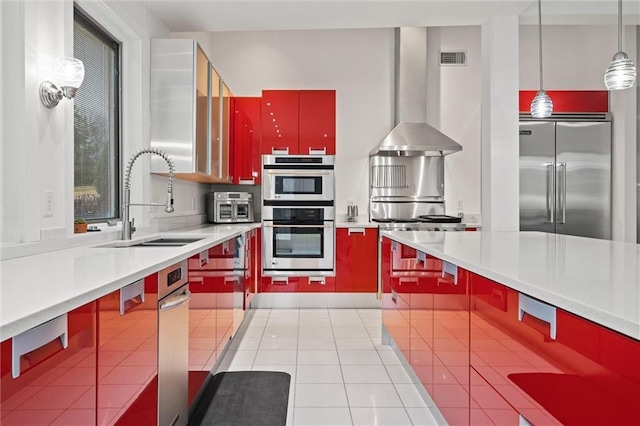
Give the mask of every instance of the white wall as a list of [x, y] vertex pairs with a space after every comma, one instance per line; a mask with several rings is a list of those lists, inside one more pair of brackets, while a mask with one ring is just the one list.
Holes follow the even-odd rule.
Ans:
[[354, 200], [359, 207], [360, 212], [366, 212], [368, 204], [368, 152], [379, 143], [392, 127], [393, 49], [393, 29], [355, 30], [237, 32], [211, 33], [208, 54], [215, 67], [236, 96], [261, 96], [261, 89], [336, 89], [336, 135], [337, 145], [336, 168], [336, 205], [338, 213], [346, 213], [347, 200]]
[[[73, 1], [66, 0], [53, 2], [1, 2], [3, 69], [2, 122], [13, 124], [2, 128], [2, 207], [0, 240], [3, 245], [2, 258], [11, 257], [13, 252], [27, 253], [24, 243], [34, 243], [28, 246], [32, 252], [61, 248], [68, 245], [85, 243], [92, 238], [106, 237], [94, 235], [73, 236], [73, 103], [63, 99], [55, 109], [46, 109], [39, 100], [38, 88], [41, 81], [51, 78], [52, 65], [56, 56], [73, 56]], [[149, 146], [149, 38], [154, 37], [167, 37], [168, 31], [141, 3], [114, 2], [106, 3], [93, 0], [79, 0], [78, 4], [122, 44], [123, 72], [122, 150], [123, 164], [137, 148]], [[163, 200], [166, 189], [165, 179], [149, 175], [148, 159], [136, 162], [133, 175], [132, 201]], [[204, 212], [204, 195], [207, 186], [188, 183], [178, 183], [175, 193], [177, 222], [183, 223], [186, 216]], [[54, 193], [54, 216], [45, 218], [42, 214], [43, 194], [46, 189]], [[149, 223], [149, 217], [164, 217], [162, 213], [154, 213], [146, 209], [132, 208], [132, 216], [143, 226]], [[196, 211], [192, 210], [192, 199], [197, 199]]]
[[[445, 157], [445, 197], [447, 214], [456, 215], [463, 212], [468, 220], [474, 217], [479, 218], [481, 210], [481, 63], [481, 26], [467, 26], [465, 27], [433, 27], [428, 29], [427, 42], [427, 122], [440, 130], [462, 145], [463, 151]], [[439, 66], [439, 52], [463, 50], [467, 52], [467, 66]]]

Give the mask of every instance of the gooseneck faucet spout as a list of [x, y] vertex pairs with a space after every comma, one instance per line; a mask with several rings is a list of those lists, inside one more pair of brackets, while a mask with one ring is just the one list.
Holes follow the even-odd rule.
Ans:
[[[127, 165], [125, 172], [122, 211], [122, 240], [131, 240], [131, 236], [136, 229], [134, 225], [134, 220], [129, 221], [129, 210], [130, 206], [165, 206], [164, 211], [171, 214], [174, 210], [173, 203], [173, 183], [174, 167], [173, 162], [169, 156], [164, 152], [158, 149], [152, 148], [143, 148], [131, 157]], [[134, 161], [143, 154], [155, 154], [163, 158], [167, 163], [169, 168], [169, 172], [167, 188], [167, 200], [165, 204], [134, 204], [130, 203], [130, 183], [131, 171]]]

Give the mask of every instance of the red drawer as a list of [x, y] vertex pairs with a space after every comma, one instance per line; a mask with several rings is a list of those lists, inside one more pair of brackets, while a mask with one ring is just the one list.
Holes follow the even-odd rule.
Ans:
[[265, 277], [263, 276], [261, 280], [261, 286], [262, 292], [297, 292], [299, 285], [299, 277]]

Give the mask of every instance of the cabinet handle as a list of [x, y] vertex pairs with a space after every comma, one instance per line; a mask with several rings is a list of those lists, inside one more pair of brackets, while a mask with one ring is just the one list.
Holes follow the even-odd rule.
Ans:
[[453, 284], [456, 285], [458, 284], [458, 269], [457, 265], [448, 262], [443, 260], [442, 263], [442, 279], [443, 277], [444, 279], [447, 274], [453, 276]]
[[135, 282], [120, 289], [120, 314], [122, 317], [125, 313], [125, 306], [126, 302], [131, 300], [139, 296], [142, 303], [145, 301], [144, 280], [142, 279]]
[[309, 277], [309, 284], [315, 283], [321, 285], [326, 285], [326, 278], [324, 277]]
[[309, 155], [326, 155], [326, 151], [327, 151], [326, 147], [320, 148], [315, 148], [309, 147]]
[[199, 261], [200, 267], [202, 267], [208, 264], [209, 260], [208, 254], [208, 250], [206, 250], [204, 251], [199, 253]]
[[289, 284], [289, 280], [288, 277], [283, 277], [275, 278], [276, 277], [272, 278], [272, 284], [275, 285], [287, 285]]
[[253, 178], [248, 178], [244, 179], [239, 177], [238, 184], [243, 185], [254, 185], [255, 183], [255, 178], [251, 177]]
[[518, 426], [532, 426], [532, 422], [531, 424], [525, 417], [520, 414], [519, 415], [519, 419]]
[[426, 253], [416, 250], [416, 263], [421, 265], [424, 267], [426, 264]]
[[349, 227], [348, 229], [348, 233], [349, 237], [351, 234], [362, 234], [363, 236], [366, 235], [366, 228], [353, 228]]
[[401, 285], [405, 284], [405, 285], [409, 284], [413, 285], [417, 285], [418, 283], [418, 278], [412, 277], [400, 277], [399, 280], [399, 284]]
[[289, 153], [289, 147], [272, 147], [272, 154], [275, 155], [288, 155]]
[[13, 337], [12, 340], [12, 378], [18, 378], [20, 375], [20, 358], [21, 356], [41, 347], [59, 337], [65, 350], [68, 346], [68, 324], [67, 313], [62, 315]]
[[518, 293], [518, 317], [519, 321], [523, 321], [524, 315], [526, 313], [538, 319], [550, 324], [550, 336], [554, 341], [556, 338], [556, 328], [557, 324], [556, 319], [556, 307], [547, 304], [520, 293]]
[[234, 283], [239, 282], [239, 277], [234, 276], [232, 277], [224, 277], [224, 284], [229, 285], [236, 284]]
[[164, 311], [172, 309], [189, 301], [191, 297], [191, 293], [189, 290], [185, 290], [183, 294], [179, 296], [171, 297], [170, 300], [166, 301], [160, 305], [159, 310]]

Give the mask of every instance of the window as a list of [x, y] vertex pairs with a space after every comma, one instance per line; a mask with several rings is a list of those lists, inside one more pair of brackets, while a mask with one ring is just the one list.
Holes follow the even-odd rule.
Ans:
[[119, 43], [102, 30], [76, 9], [74, 13], [74, 56], [83, 61], [85, 69], [85, 78], [74, 99], [74, 216], [83, 218], [89, 221], [102, 221], [119, 217], [120, 186], [119, 181], [120, 170], [119, 161], [120, 145], [119, 116], [120, 112], [119, 97]]

